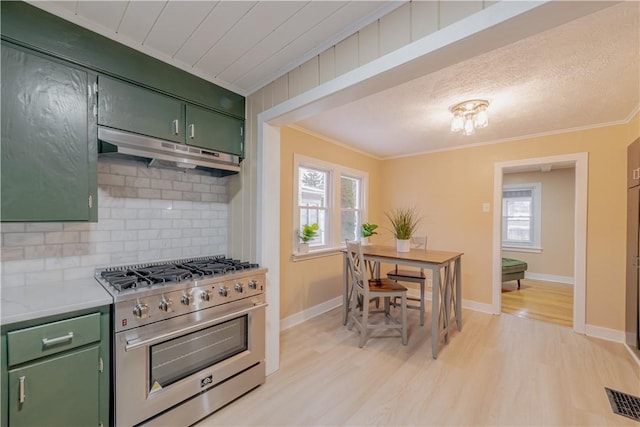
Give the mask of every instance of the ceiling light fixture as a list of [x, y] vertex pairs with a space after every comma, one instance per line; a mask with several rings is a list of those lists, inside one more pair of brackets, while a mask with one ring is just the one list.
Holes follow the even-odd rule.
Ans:
[[457, 132], [462, 131], [464, 135], [474, 135], [475, 129], [486, 127], [488, 124], [488, 114], [487, 109], [490, 101], [477, 99], [462, 102], [451, 107], [450, 110], [453, 115], [453, 118], [451, 124], [451, 132]]

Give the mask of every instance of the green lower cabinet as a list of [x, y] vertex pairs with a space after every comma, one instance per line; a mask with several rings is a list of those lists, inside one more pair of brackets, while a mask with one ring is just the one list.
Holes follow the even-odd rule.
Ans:
[[244, 122], [238, 119], [220, 114], [210, 110], [187, 104], [186, 107], [187, 133], [186, 144], [197, 147], [236, 155], [240, 157], [244, 157]]
[[24, 426], [98, 426], [100, 422], [99, 417], [99, 365], [100, 361], [99, 345], [47, 359], [8, 372], [9, 423], [12, 427]]

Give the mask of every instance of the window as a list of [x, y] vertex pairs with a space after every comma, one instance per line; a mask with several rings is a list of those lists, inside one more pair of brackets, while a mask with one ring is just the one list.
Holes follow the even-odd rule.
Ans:
[[540, 252], [541, 210], [541, 183], [531, 183], [529, 184], [503, 185], [503, 192], [502, 221], [502, 243], [503, 249], [510, 250], [516, 250]]
[[[341, 247], [345, 239], [358, 240], [360, 236], [359, 231], [365, 215], [364, 202], [366, 198], [365, 192], [367, 180], [367, 173], [342, 166], [298, 155], [294, 159], [294, 194], [297, 194], [294, 218], [296, 222], [293, 230], [300, 230], [303, 225], [308, 224], [318, 223], [320, 229], [317, 237], [308, 242], [311, 251], [316, 250]], [[297, 250], [298, 235], [294, 233], [295, 243], [293, 251]]]

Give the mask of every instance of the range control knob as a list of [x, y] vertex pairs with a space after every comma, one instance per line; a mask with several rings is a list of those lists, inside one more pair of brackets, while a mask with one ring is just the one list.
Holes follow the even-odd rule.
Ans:
[[219, 294], [224, 297], [226, 297], [228, 294], [228, 288], [225, 286], [223, 286], [219, 288]]
[[149, 308], [147, 304], [139, 303], [134, 306], [133, 313], [134, 317], [136, 317], [140, 319], [144, 319], [148, 317], [149, 312]]
[[170, 299], [166, 299], [164, 296], [159, 306], [160, 310], [167, 312], [172, 312], [173, 310], [173, 301]]
[[183, 294], [181, 298], [181, 303], [184, 305], [190, 305], [192, 302], [192, 296], [187, 294]]
[[208, 290], [204, 290], [200, 293], [200, 297], [202, 301], [209, 301], [210, 299], [211, 292]]
[[249, 280], [248, 285], [249, 288], [254, 290], [257, 289], [257, 281], [255, 280]]
[[242, 283], [238, 282], [239, 283], [235, 283], [234, 288], [236, 292], [241, 293], [244, 291], [244, 287], [243, 287]]

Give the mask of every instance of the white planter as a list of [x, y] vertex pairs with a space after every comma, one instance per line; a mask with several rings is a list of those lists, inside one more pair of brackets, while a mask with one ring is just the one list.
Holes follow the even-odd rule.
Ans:
[[409, 252], [410, 250], [410, 239], [403, 240], [399, 239], [396, 240], [397, 248], [397, 252]]
[[365, 246], [369, 245], [369, 237], [362, 237], [360, 238], [361, 242], [361, 245]]
[[308, 253], [309, 249], [309, 243], [305, 243], [301, 242], [299, 244], [299, 250], [298, 248], [299, 253]]

